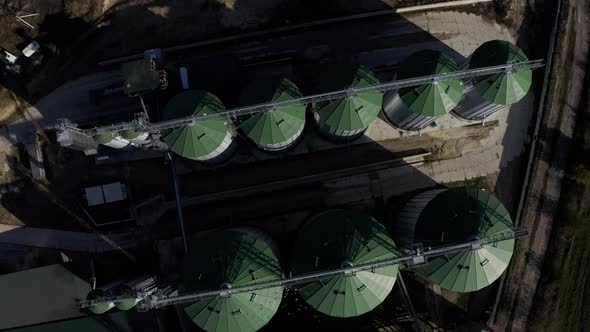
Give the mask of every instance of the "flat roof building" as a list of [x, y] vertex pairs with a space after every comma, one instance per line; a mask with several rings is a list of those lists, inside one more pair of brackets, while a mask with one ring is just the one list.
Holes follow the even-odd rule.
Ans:
[[45, 323], [53, 321], [75, 318], [85, 315], [77, 305], [77, 301], [84, 300], [91, 289], [90, 284], [73, 273], [63, 265], [56, 264], [9, 274], [0, 275], [0, 312], [2, 313], [0, 321], [0, 330]]
[[151, 60], [143, 59], [124, 63], [122, 65], [122, 72], [125, 82], [124, 89], [124, 93], [130, 96], [138, 95], [149, 91], [153, 91], [160, 88], [160, 75], [155, 62]]

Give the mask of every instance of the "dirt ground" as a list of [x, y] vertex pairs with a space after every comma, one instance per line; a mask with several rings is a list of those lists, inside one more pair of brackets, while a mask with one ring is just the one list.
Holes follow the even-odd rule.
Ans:
[[16, 109], [14, 103], [11, 102], [10, 91], [4, 87], [0, 85], [0, 125], [4, 125], [14, 121], [19, 118], [16, 113]]
[[[584, 80], [584, 92], [578, 113], [577, 127], [574, 136], [573, 148], [571, 153], [572, 157], [566, 169], [566, 179], [563, 186], [562, 194], [565, 198], [560, 201], [559, 208], [543, 268], [543, 272], [530, 319], [531, 323], [531, 330], [545, 328], [554, 331], [587, 331], [590, 327], [590, 305], [588, 301], [590, 286], [590, 247], [588, 240], [590, 233], [590, 183], [574, 182], [575, 165], [584, 165], [587, 169], [590, 158], [590, 104], [588, 96], [590, 89], [590, 75], [586, 72]], [[577, 30], [578, 35], [584, 30]]]
[[[497, 121], [492, 121], [483, 126], [471, 126], [455, 128], [437, 132], [428, 133], [420, 136], [406, 137], [371, 143], [354, 145], [337, 149], [307, 154], [299, 157], [224, 168], [215, 171], [205, 172], [197, 172], [181, 177], [184, 184], [183, 196], [193, 196], [257, 185], [267, 182], [277, 181], [306, 176], [390, 160], [398, 157], [405, 152], [415, 150], [424, 150], [433, 153], [427, 160], [440, 160], [456, 158], [467, 151], [470, 146], [474, 147], [479, 145], [480, 140], [488, 136], [490, 131], [498, 125]], [[145, 163], [141, 167], [131, 172], [132, 176], [142, 177], [134, 174], [145, 174]], [[157, 171], [146, 170], [152, 174]]]
[[[553, 68], [547, 103], [547, 111], [540, 136], [540, 149], [536, 159], [521, 224], [529, 230], [529, 236], [518, 242], [517, 252], [506, 279], [506, 285], [498, 313], [496, 328], [500, 331], [511, 331], [536, 330], [559, 331], [580, 330], [570, 325], [561, 325], [565, 321], [579, 320], [580, 315], [569, 315], [565, 312], [560, 312], [561, 304], [557, 301], [555, 289], [538, 287], [540, 280], [547, 277], [548, 270], [544, 263], [551, 236], [557, 231], [551, 228], [562, 223], [557, 211], [563, 205], [568, 206], [573, 197], [562, 193], [562, 183], [567, 166], [576, 118], [582, 95], [588, 48], [587, 37], [587, 22], [581, 18], [587, 10], [583, 2], [572, 1], [562, 4], [562, 18], [560, 22]], [[579, 267], [560, 271], [565, 279]], [[565, 296], [570, 301], [575, 297], [570, 293]], [[547, 262], [551, 266], [556, 262]], [[558, 261], [564, 257], [557, 257]]]

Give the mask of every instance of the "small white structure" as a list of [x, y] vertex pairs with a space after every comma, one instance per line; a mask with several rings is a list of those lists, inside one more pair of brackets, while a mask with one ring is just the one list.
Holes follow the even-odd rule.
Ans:
[[5, 50], [3, 52], [6, 59], [10, 64], [15, 64], [18, 58], [18, 57], [9, 52]]
[[37, 42], [33, 40], [29, 45], [22, 50], [22, 54], [23, 53], [25, 57], [30, 57], [36, 53], [40, 48], [40, 46]]
[[125, 185], [119, 182], [87, 188], [85, 190], [85, 195], [89, 206], [93, 206], [100, 205], [108, 203], [121, 201], [125, 200], [127, 197], [126, 189]]
[[143, 132], [132, 129], [128, 129], [130, 130], [127, 130], [123, 133], [122, 138], [129, 141], [132, 145], [136, 146], [140, 146], [145, 144], [149, 142], [148, 137], [149, 137], [149, 133], [147, 132]]
[[117, 132], [105, 132], [95, 136], [95, 141], [100, 144], [108, 146], [112, 148], [119, 149], [129, 149], [133, 147], [130, 141], [121, 135]]

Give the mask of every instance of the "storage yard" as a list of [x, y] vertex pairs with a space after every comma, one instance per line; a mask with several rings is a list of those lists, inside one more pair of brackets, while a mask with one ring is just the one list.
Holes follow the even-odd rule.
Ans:
[[[0, 288], [16, 289], [32, 277], [48, 280], [48, 287], [73, 287], [58, 301], [48, 301], [29, 319], [22, 315], [20, 306], [0, 305], [13, 318], [0, 322], [0, 328], [21, 331], [69, 330], [126, 331], [291, 331], [312, 330], [396, 331], [493, 330], [497, 311], [511, 261], [526, 254], [519, 240], [527, 237], [529, 224], [520, 224], [521, 184], [538, 106], [546, 60], [511, 28], [459, 7], [442, 11], [420, 9], [403, 15], [379, 12], [272, 29], [276, 20], [268, 19], [268, 30], [257, 33], [228, 33], [228, 39], [132, 47], [124, 58], [105, 57], [89, 72], [75, 76], [41, 99], [18, 104], [27, 95], [14, 90], [13, 99], [21, 117], [3, 128], [0, 144], [11, 184], [3, 187], [0, 237]], [[256, 26], [234, 22], [245, 9], [238, 6], [226, 24], [254, 30]], [[165, 18], [165, 5], [149, 9]], [[22, 299], [35, 302], [34, 291]], [[261, 12], [285, 10], [265, 6]], [[61, 315], [52, 317], [51, 306]]]

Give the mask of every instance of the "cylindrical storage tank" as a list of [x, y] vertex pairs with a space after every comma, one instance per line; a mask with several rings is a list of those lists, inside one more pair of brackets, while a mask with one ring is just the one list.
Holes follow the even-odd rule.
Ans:
[[[282, 279], [282, 271], [271, 241], [269, 237], [257, 231], [241, 228], [221, 231], [213, 233], [196, 243], [195, 247], [191, 248], [183, 263], [179, 283], [179, 293], [184, 293], [222, 289], [228, 289], [266, 281]], [[283, 287], [273, 287], [253, 291], [209, 298], [189, 304], [184, 306], [184, 311], [189, 318], [203, 330], [220, 332], [241, 331], [255, 331], [267, 324], [277, 311], [282, 298]]]
[[[413, 243], [421, 243], [426, 247], [433, 247], [456, 244], [503, 234], [513, 234], [512, 222], [508, 212], [500, 201], [490, 193], [478, 188], [460, 187], [450, 189], [432, 190], [419, 194], [409, 200], [400, 212], [396, 232], [396, 239], [399, 244], [409, 248]], [[448, 290], [458, 292], [472, 292], [486, 287], [499, 278], [509, 264], [514, 248], [514, 239], [482, 245], [480, 249], [468, 250], [429, 259], [428, 263], [418, 270], [433, 282]]]
[[[183, 157], [199, 161], [218, 162], [225, 160], [231, 156], [233, 136], [227, 119], [222, 117], [200, 121], [196, 121], [191, 124], [182, 126], [176, 128], [163, 130], [161, 134], [162, 141], [166, 143], [171, 151]], [[173, 97], [166, 105], [161, 116], [162, 120], [170, 120], [192, 116], [203, 116], [223, 112], [225, 108], [221, 101], [214, 95], [208, 92], [200, 90], [186, 90]]]
[[[466, 119], [473, 120], [481, 120], [499, 110], [505, 108], [502, 106], [513, 104], [522, 99], [528, 92], [530, 88], [532, 80], [532, 71], [529, 67], [516, 70], [508, 70], [498, 73], [474, 77], [469, 83], [469, 85], [465, 100], [461, 102], [460, 106], [455, 109], [455, 113]], [[521, 62], [528, 61], [528, 59], [522, 50], [513, 44], [507, 41], [497, 40], [493, 40], [484, 43], [477, 48], [471, 56], [468, 63], [468, 68], [472, 69], [505, 64], [511, 62]]]
[[[378, 115], [382, 107], [383, 95], [379, 90], [370, 90], [357, 94], [351, 94], [345, 97], [333, 100], [313, 103], [312, 108], [315, 120], [321, 133], [329, 139], [336, 141], [347, 141], [352, 140], [361, 136], [370, 124]], [[373, 73], [363, 66], [356, 66], [352, 67], [342, 67], [337, 69], [333, 69], [320, 78], [318, 83], [320, 86], [318, 90], [324, 92], [336, 91], [351, 88], [358, 88], [376, 85], [380, 83]]]
[[[136, 295], [134, 290], [130, 287], [126, 285], [119, 285], [113, 289], [113, 295], [119, 297], [135, 297]], [[131, 299], [115, 303], [116, 307], [120, 310], [126, 311], [131, 309], [136, 306], [138, 301], [135, 299]]]
[[[267, 151], [277, 151], [284, 150], [291, 147], [299, 141], [305, 125], [305, 119], [306, 105], [298, 103], [285, 106], [279, 106], [270, 110], [251, 114], [243, 115], [238, 117], [238, 125], [242, 132], [260, 148]], [[253, 83], [246, 88], [240, 98], [241, 105], [250, 105], [271, 102], [280, 102], [302, 97], [302, 93], [294, 83], [286, 79], [280, 79]]]
[[147, 143], [148, 141], [149, 133], [145, 132], [138, 131], [133, 129], [127, 129], [123, 134], [123, 138], [124, 138], [128, 140], [132, 143], [138, 145], [142, 145]]
[[94, 136], [97, 143], [117, 149], [125, 149], [130, 147], [130, 141], [121, 136], [118, 133], [106, 132]]
[[[97, 314], [102, 314], [109, 310], [115, 306], [115, 304], [111, 302], [112, 303], [99, 304], [91, 306], [89, 309], [92, 313]], [[87, 300], [99, 300], [110, 296], [110, 293], [104, 291], [100, 289], [95, 289], [91, 291], [90, 291], [88, 295], [87, 296]]]
[[[459, 102], [463, 94], [463, 82], [458, 79], [443, 79], [426, 84], [387, 91], [384, 95], [383, 106], [384, 113], [390, 122], [397, 127], [404, 130], [420, 130], [429, 124], [437, 117], [451, 111]], [[424, 50], [413, 53], [401, 63], [396, 79], [405, 79], [416, 77], [448, 73], [458, 70], [457, 64], [449, 57], [441, 52], [429, 50]]]
[[[343, 210], [330, 210], [317, 215], [305, 224], [298, 237], [293, 253], [292, 272], [294, 276], [320, 271], [350, 267], [397, 257], [397, 252], [394, 242], [388, 234], [384, 226], [371, 217], [359, 212]], [[370, 311], [379, 305], [385, 299], [392, 289], [397, 277], [398, 265], [391, 265], [325, 279], [297, 285], [299, 293], [310, 306], [327, 315], [337, 317], [349, 317], [358, 316]]]

